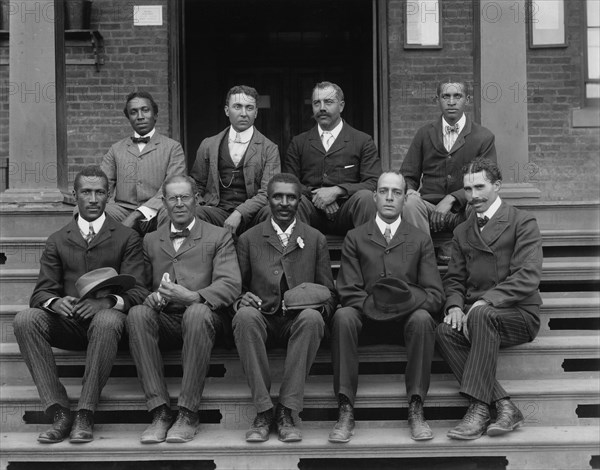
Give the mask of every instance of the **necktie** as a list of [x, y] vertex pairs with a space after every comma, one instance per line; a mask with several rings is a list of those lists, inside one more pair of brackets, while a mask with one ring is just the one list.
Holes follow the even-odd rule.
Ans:
[[172, 231], [170, 234], [170, 239], [181, 238], [185, 238], [189, 237], [190, 233], [190, 232], [188, 228], [186, 228], [181, 231]]
[[150, 137], [141, 137], [137, 138], [135, 137], [131, 137], [132, 142], [136, 144], [142, 143], [146, 144], [150, 141]]
[[323, 131], [322, 136], [322, 142], [324, 147], [326, 151], [330, 148], [333, 141], [333, 136], [331, 132], [327, 131]]
[[477, 220], [478, 227], [482, 228], [486, 225], [489, 220], [490, 219], [486, 216], [482, 217], [478, 217]]
[[93, 239], [96, 235], [92, 223], [89, 224], [89, 229], [88, 233], [86, 237], [86, 241], [88, 245], [90, 244]]
[[391, 229], [389, 225], [387, 225], [383, 234], [388, 246], [392, 239], [391, 230]]
[[234, 143], [243, 143], [241, 139], [241, 137], [240, 133], [236, 132], [235, 139], [234, 138]]

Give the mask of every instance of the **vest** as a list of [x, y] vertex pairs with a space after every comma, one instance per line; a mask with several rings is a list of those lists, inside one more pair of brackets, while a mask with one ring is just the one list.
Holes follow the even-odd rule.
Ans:
[[228, 133], [226, 132], [221, 142], [219, 150], [218, 166], [218, 170], [220, 182], [219, 190], [220, 196], [219, 208], [231, 212], [248, 199], [247, 197], [243, 167], [245, 160], [245, 153], [236, 168], [231, 158], [228, 145]]

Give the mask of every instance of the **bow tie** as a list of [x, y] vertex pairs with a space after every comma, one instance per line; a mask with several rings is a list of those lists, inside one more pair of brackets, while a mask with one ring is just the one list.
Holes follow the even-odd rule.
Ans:
[[139, 137], [139, 138], [132, 136], [131, 139], [133, 143], [137, 144], [142, 143], [146, 144], [150, 141], [150, 137]]
[[479, 228], [483, 227], [488, 223], [489, 219], [487, 216], [483, 216], [485, 217], [477, 217], [477, 224]]
[[459, 132], [459, 126], [457, 122], [454, 126], [452, 126], [446, 125], [445, 128], [446, 133], [450, 133], [454, 132], [458, 134]]
[[190, 229], [186, 228], [181, 231], [174, 231], [170, 232], [170, 239], [181, 238], [185, 238], [189, 237], [190, 233]]

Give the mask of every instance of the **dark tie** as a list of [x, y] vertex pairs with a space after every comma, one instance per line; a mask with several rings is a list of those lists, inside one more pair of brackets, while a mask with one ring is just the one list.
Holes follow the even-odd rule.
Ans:
[[150, 141], [150, 137], [139, 137], [139, 138], [132, 136], [131, 139], [133, 143], [137, 144], [142, 143], [146, 144]]
[[477, 221], [478, 227], [482, 228], [483, 227], [486, 225], [489, 220], [490, 219], [486, 216], [482, 217], [477, 217]]
[[185, 238], [189, 237], [190, 233], [189, 229], [187, 228], [180, 231], [172, 231], [170, 234], [170, 239], [181, 238]]
[[458, 134], [459, 132], [459, 126], [457, 122], [454, 126], [452, 126], [446, 125], [445, 127], [446, 133], [450, 133], [454, 132]]

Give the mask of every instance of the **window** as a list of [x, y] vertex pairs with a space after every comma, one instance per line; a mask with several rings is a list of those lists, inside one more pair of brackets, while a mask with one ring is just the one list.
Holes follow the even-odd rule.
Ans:
[[586, 26], [585, 51], [585, 68], [584, 77], [585, 81], [584, 85], [585, 101], [585, 105], [598, 105], [600, 102], [600, 67], [599, 63], [600, 59], [600, 0], [586, 0]]

